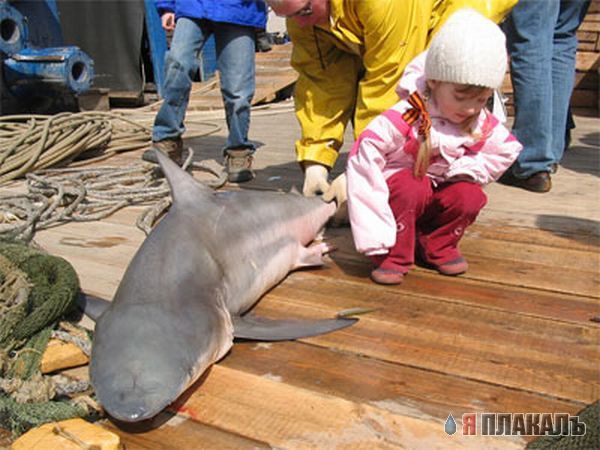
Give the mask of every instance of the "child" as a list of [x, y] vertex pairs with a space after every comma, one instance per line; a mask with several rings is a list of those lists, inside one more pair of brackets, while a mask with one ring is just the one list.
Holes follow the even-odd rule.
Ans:
[[444, 275], [459, 275], [467, 270], [467, 262], [458, 250], [458, 243], [467, 227], [474, 221], [487, 200], [482, 186], [497, 179], [513, 162], [523, 147], [511, 134], [485, 107], [494, 89], [501, 85], [506, 71], [507, 61], [504, 35], [497, 25], [472, 9], [464, 9], [453, 14], [432, 40], [430, 48], [408, 65], [396, 91], [402, 100], [372, 121], [355, 143], [349, 155], [347, 173], [349, 214], [356, 249], [371, 258], [375, 265], [370, 277], [379, 284], [400, 284], [413, 263], [416, 249], [424, 261]]

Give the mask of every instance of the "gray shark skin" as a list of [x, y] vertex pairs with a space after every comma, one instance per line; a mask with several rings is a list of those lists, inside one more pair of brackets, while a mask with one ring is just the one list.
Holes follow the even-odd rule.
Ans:
[[130, 263], [113, 299], [99, 316], [96, 323], [90, 368], [91, 381], [101, 404], [111, 417], [124, 422], [139, 422], [153, 417], [174, 401], [212, 365], [225, 355], [232, 346], [234, 336], [253, 339], [280, 340], [320, 334], [349, 326], [357, 320], [343, 318], [315, 321], [276, 321], [244, 315], [266, 291], [278, 283], [292, 270], [299, 267], [322, 264], [322, 256], [328, 249], [324, 243], [306, 247], [317, 235], [335, 211], [335, 205], [324, 203], [321, 199], [271, 192], [249, 191], [216, 193], [196, 181], [163, 154], [158, 154], [158, 160], [171, 188], [173, 204], [169, 212], [147, 237]]

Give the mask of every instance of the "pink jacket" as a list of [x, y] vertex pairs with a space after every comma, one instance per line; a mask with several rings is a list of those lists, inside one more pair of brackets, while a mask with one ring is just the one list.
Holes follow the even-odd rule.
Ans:
[[[361, 134], [349, 154], [347, 169], [349, 214], [355, 245], [358, 251], [367, 255], [384, 254], [396, 243], [396, 225], [393, 214], [388, 202], [389, 193], [386, 181], [392, 175], [402, 170], [413, 170], [414, 162], [419, 146], [417, 137], [418, 121], [411, 126], [401, 117], [411, 107], [405, 99], [416, 90], [423, 96], [425, 89], [424, 67], [426, 51], [412, 61], [407, 67], [397, 89], [401, 101], [375, 118]], [[509, 131], [486, 109], [481, 111], [473, 136], [466, 135], [454, 124], [440, 117], [432, 102], [428, 102], [427, 107], [432, 123], [430, 135], [434, 156], [427, 173], [434, 184], [463, 180], [484, 185], [498, 179], [507, 168], [514, 162], [523, 147]]]

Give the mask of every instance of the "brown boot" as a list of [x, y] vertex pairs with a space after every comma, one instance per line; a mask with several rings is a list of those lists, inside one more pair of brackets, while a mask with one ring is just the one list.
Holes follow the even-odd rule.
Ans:
[[152, 147], [144, 152], [141, 157], [145, 161], [157, 164], [159, 163], [155, 155], [154, 151], [160, 151], [169, 156], [174, 162], [180, 166], [183, 164], [183, 142], [180, 136], [173, 139], [167, 139], [152, 143]]
[[228, 175], [228, 181], [237, 183], [249, 181], [254, 178], [254, 173], [251, 168], [254, 150], [245, 148], [246, 149], [231, 149], [225, 150], [225, 161], [226, 171]]
[[509, 168], [500, 178], [498, 181], [503, 184], [518, 187], [533, 192], [544, 193], [551, 190], [552, 185], [550, 172], [546, 171], [537, 172], [526, 178], [518, 178], [513, 175], [511, 170]]

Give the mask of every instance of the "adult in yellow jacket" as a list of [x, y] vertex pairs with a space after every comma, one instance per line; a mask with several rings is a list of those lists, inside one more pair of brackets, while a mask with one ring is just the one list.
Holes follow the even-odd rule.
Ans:
[[287, 29], [293, 44], [292, 65], [299, 74], [295, 89], [296, 113], [302, 129], [302, 138], [296, 142], [297, 159], [305, 172], [303, 191], [304, 195], [314, 195], [325, 192], [329, 188], [328, 173], [335, 163], [341, 146], [346, 125], [352, 120], [355, 138], [379, 114], [397, 102], [396, 86], [406, 65], [425, 48], [431, 36], [451, 13], [460, 7], [469, 6], [498, 21], [507, 11], [516, 0], [266, 0], [276, 14], [287, 17]]

